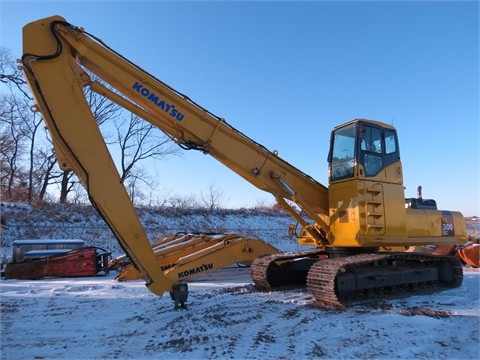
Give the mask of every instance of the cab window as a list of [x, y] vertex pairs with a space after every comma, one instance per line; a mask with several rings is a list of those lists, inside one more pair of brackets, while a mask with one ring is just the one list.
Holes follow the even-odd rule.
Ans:
[[330, 162], [331, 180], [338, 180], [354, 177], [355, 155], [356, 134], [357, 124], [351, 124], [335, 131], [332, 138], [332, 146], [330, 154]]
[[360, 157], [359, 162], [363, 164], [366, 177], [367, 176], [376, 176], [383, 167], [383, 160], [382, 151], [383, 147], [382, 140], [382, 133], [380, 128], [366, 125], [362, 125], [360, 131], [359, 138], [360, 136]]
[[397, 150], [396, 139], [396, 134], [394, 131], [390, 130], [385, 130], [385, 151], [386, 155], [394, 154]]

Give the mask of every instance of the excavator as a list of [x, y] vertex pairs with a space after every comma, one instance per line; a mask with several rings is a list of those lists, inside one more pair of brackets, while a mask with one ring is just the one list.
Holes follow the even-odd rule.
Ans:
[[[186, 279], [237, 262], [249, 262], [252, 281], [260, 292], [306, 285], [318, 305], [339, 308], [386, 298], [439, 291], [460, 286], [463, 279], [462, 265], [456, 257], [397, 250], [413, 246], [440, 244], [463, 244], [466, 240], [465, 219], [459, 211], [438, 210], [435, 200], [420, 198], [405, 199], [399, 143], [396, 128], [378, 121], [358, 118], [336, 127], [331, 132], [328, 160], [328, 187], [324, 186], [271, 151], [234, 128], [224, 119], [217, 116], [116, 52], [99, 38], [55, 15], [26, 24], [23, 29], [23, 53], [21, 67], [35, 100], [34, 111], [40, 111], [51, 136], [60, 169], [74, 171], [87, 191], [90, 201], [108, 225], [150, 291], [160, 296], [168, 291], [176, 305], [184, 307], [188, 294]], [[300, 226], [291, 228], [301, 245], [309, 245], [306, 250], [283, 252], [258, 239], [235, 234], [189, 238], [180, 236], [169, 238], [160, 244], [162, 256], [157, 257], [126, 191], [85, 96], [86, 87], [157, 127], [183, 149], [193, 149], [209, 155], [258, 188], [273, 195], [278, 203]]]

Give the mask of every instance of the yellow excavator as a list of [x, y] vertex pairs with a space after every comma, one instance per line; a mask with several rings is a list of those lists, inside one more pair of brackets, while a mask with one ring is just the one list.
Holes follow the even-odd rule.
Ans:
[[[461, 212], [438, 210], [434, 200], [418, 198], [405, 199], [398, 137], [395, 127], [376, 121], [358, 118], [334, 128], [331, 134], [328, 159], [329, 183], [326, 187], [233, 127], [224, 119], [215, 115], [111, 49], [99, 38], [55, 15], [27, 24], [23, 29], [23, 44], [22, 69], [36, 101], [35, 109], [40, 111], [51, 135], [59, 164], [62, 169], [74, 171], [88, 192], [90, 200], [111, 229], [129, 258], [144, 279], [149, 290], [161, 296], [168, 291], [177, 305], [184, 305], [189, 291], [185, 279], [235, 262], [250, 261], [252, 281], [260, 291], [306, 284], [318, 303], [326, 306], [343, 307], [359, 302], [440, 290], [460, 286], [463, 278], [462, 265], [455, 257], [399, 251], [386, 251], [392, 248], [438, 244], [460, 244], [466, 241], [465, 222]], [[169, 258], [156, 256], [134, 209], [84, 95], [85, 86], [159, 128], [182, 148], [198, 150], [213, 157], [258, 188], [274, 195], [277, 201], [301, 226], [300, 230], [293, 229], [300, 244], [313, 246], [308, 250], [284, 253], [260, 240], [240, 236], [228, 236], [224, 238], [206, 238], [199, 242], [176, 238], [166, 240]], [[177, 247], [178, 253], [171, 252], [170, 245]], [[94, 74], [103, 81], [95, 81], [90, 74]]]

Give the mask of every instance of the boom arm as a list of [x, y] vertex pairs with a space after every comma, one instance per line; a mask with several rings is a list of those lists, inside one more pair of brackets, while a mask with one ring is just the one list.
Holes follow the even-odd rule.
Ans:
[[[278, 202], [320, 243], [326, 243], [328, 204], [328, 189], [262, 146], [235, 129], [224, 120], [214, 115], [109, 48], [99, 39], [68, 23], [61, 17], [55, 16], [28, 24], [23, 29], [24, 48], [23, 69], [39, 108], [50, 131], [60, 166], [74, 171], [87, 189], [91, 201], [109, 225], [124, 249], [146, 279], [150, 290], [160, 295], [173, 285], [164, 276], [157, 276], [160, 271], [143, 228], [130, 201], [84, 95], [83, 86], [90, 86], [92, 90], [110, 99], [161, 129], [183, 148], [199, 150], [212, 156], [257, 187], [274, 195]], [[313, 225], [308, 224], [285, 200], [294, 201], [313, 221]], [[92, 81], [86, 70], [96, 75], [115, 89], [121, 96], [96, 81]], [[139, 253], [143, 259], [138, 260]]]

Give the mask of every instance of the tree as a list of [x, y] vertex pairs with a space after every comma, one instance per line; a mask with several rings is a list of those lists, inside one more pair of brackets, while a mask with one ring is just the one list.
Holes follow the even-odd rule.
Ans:
[[0, 144], [0, 159], [1, 169], [0, 180], [2, 197], [9, 200], [19, 199], [24, 197], [25, 193], [25, 173], [21, 161], [25, 151], [24, 137], [25, 135], [25, 129], [19, 116], [23, 112], [21, 98], [14, 94], [14, 89], [20, 89], [26, 83], [22, 78], [19, 70], [15, 67], [15, 63], [10, 51], [6, 48], [0, 46], [0, 85], [7, 90], [8, 94], [4, 93], [0, 94], [0, 139], [2, 140]]
[[130, 114], [129, 121], [120, 121], [115, 123], [116, 131], [116, 139], [115, 143], [118, 144], [120, 151], [120, 158], [119, 163], [121, 179], [130, 195], [132, 202], [143, 199], [143, 195], [141, 190], [142, 186], [151, 187], [152, 183], [147, 174], [141, 167], [140, 163], [149, 160], [160, 160], [171, 155], [178, 155], [181, 150], [171, 142], [169, 138], [164, 135], [162, 136], [160, 130], [144, 120], [133, 114]]
[[29, 141], [29, 145], [28, 146], [29, 150], [28, 173], [28, 189], [27, 200], [30, 204], [34, 198], [34, 194], [38, 195], [38, 190], [36, 194], [35, 193], [38, 188], [36, 185], [36, 181], [35, 176], [36, 172], [35, 163], [35, 155], [37, 148], [36, 144], [38, 129], [42, 122], [42, 118], [35, 113], [28, 114], [26, 111], [22, 113], [25, 126], [26, 127], [25, 136]]
[[26, 82], [19, 68], [15, 65], [16, 63], [12, 55], [10, 50], [4, 47], [0, 46], [0, 82], [6, 85], [10, 89], [10, 93], [14, 93], [13, 87], [14, 88], [22, 93], [25, 98], [32, 99], [32, 98], [26, 90]]
[[174, 195], [169, 197], [166, 203], [173, 208], [177, 209], [181, 209], [198, 208], [200, 205], [195, 195], [191, 194], [191, 195], [182, 196], [178, 195]]
[[2, 100], [0, 114], [2, 137], [9, 139], [2, 143], [2, 193], [12, 200], [19, 200], [31, 202], [38, 197], [38, 170], [35, 166], [36, 162], [36, 154], [40, 148], [37, 142], [38, 133], [42, 120], [38, 113], [32, 112], [29, 105], [33, 99], [26, 90], [26, 83], [9, 50], [0, 46], [0, 80], [7, 90], [7, 94], [3, 93], [0, 95]]
[[38, 173], [37, 178], [40, 185], [39, 195], [39, 199], [42, 203], [44, 201], [47, 193], [47, 189], [51, 181], [54, 177], [53, 172], [54, 167], [57, 165], [55, 152], [51, 151], [45, 151], [44, 149], [40, 149], [39, 154], [38, 152], [36, 158], [37, 164], [37, 168], [41, 169]]
[[219, 209], [221, 206], [221, 201], [223, 197], [223, 191], [221, 191], [213, 182], [209, 184], [208, 189], [208, 191], [205, 195], [202, 191], [201, 196], [202, 202], [209, 211], [214, 211], [215, 209]]
[[26, 171], [22, 164], [22, 158], [25, 153], [25, 137], [26, 129], [19, 114], [22, 114], [21, 103], [17, 96], [11, 95], [9, 96], [1, 95], [0, 100], [1, 104], [0, 117], [0, 138], [3, 140], [0, 145], [1, 163], [1, 179], [2, 193], [4, 198], [10, 200], [24, 201], [26, 188]]
[[[30, 202], [38, 200], [42, 201], [48, 197], [48, 190], [55, 186], [59, 191], [59, 202], [67, 202], [71, 194], [75, 202], [84, 198], [78, 179], [73, 172], [61, 170], [57, 164], [52, 142], [47, 131], [41, 127], [42, 120], [38, 113], [33, 113], [30, 109], [32, 98], [27, 90], [27, 84], [8, 49], [0, 47], [0, 85], [8, 91], [0, 93], [0, 163], [1, 167], [0, 179], [2, 198]], [[121, 118], [123, 112], [120, 106], [92, 91], [89, 87], [85, 87], [85, 96], [100, 130], [106, 133], [105, 138], [109, 143], [108, 129], [112, 129], [110, 120], [114, 120], [114, 138], [109, 145], [120, 147], [120, 157], [117, 163], [122, 181], [125, 185], [133, 201], [138, 202], [146, 201], [150, 202], [153, 200], [144, 194], [153, 187], [153, 182], [149, 177], [148, 172], [140, 165], [149, 160], [158, 160], [170, 155], [177, 154], [181, 151], [165, 136], [157, 128], [133, 115], [127, 120]], [[92, 74], [88, 74], [93, 81], [101, 81]]]

